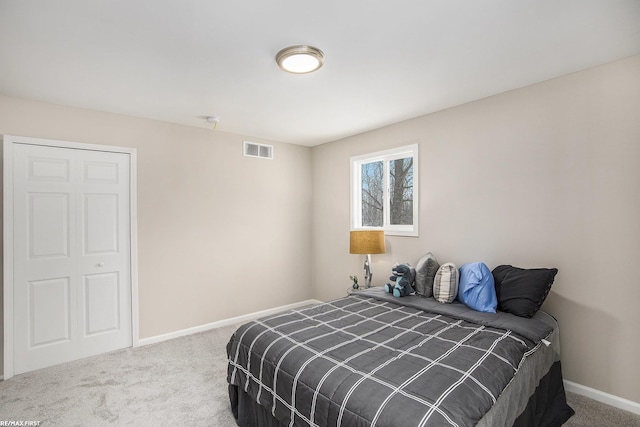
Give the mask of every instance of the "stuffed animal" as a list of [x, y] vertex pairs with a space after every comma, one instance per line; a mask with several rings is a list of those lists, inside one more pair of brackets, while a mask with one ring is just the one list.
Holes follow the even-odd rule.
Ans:
[[385, 291], [388, 293], [393, 293], [394, 288], [396, 283], [398, 279], [398, 268], [400, 264], [398, 263], [397, 263], [393, 265], [392, 270], [392, 274], [389, 278], [389, 279], [392, 283], [387, 282], [384, 287], [385, 287]]
[[415, 269], [407, 263], [393, 265], [392, 274], [389, 279], [395, 284], [389, 283], [385, 283], [385, 291], [388, 293], [392, 293], [394, 297], [401, 297], [409, 295], [414, 292], [413, 285], [416, 275]]
[[397, 272], [397, 266], [400, 265], [396, 263], [392, 268], [392, 274], [389, 278], [389, 279], [392, 283], [387, 282], [384, 286], [386, 292], [389, 293], [393, 293], [394, 288], [397, 280], [398, 279]]

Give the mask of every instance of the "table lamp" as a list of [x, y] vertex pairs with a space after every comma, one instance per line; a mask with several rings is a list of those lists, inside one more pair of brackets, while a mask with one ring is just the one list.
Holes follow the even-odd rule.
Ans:
[[372, 276], [371, 263], [371, 254], [380, 254], [385, 253], [385, 247], [384, 230], [358, 230], [350, 232], [350, 254], [365, 254], [364, 268], [365, 288], [369, 288], [371, 285]]

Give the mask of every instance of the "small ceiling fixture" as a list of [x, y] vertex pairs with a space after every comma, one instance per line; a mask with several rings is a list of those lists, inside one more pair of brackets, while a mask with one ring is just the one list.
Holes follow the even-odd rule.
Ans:
[[277, 53], [276, 60], [280, 68], [287, 72], [299, 74], [307, 73], [315, 71], [323, 65], [324, 61], [324, 54], [320, 49], [306, 45], [297, 45], [284, 48]]
[[220, 118], [216, 116], [210, 116], [206, 117], [207, 122], [213, 124], [213, 129], [215, 130], [217, 126], [220, 121]]

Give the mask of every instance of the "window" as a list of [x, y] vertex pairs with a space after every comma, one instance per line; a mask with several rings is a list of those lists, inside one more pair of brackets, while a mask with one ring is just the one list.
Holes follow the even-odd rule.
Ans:
[[418, 236], [418, 144], [406, 146], [351, 158], [351, 229], [374, 228], [382, 228], [387, 234], [394, 235]]

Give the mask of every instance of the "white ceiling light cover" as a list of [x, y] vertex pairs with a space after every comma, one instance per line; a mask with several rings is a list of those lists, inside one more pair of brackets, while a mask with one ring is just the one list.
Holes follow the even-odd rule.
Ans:
[[303, 45], [292, 46], [282, 49], [276, 56], [276, 60], [280, 68], [287, 72], [299, 74], [307, 73], [315, 71], [323, 65], [324, 61], [324, 53], [319, 49], [311, 46]]

